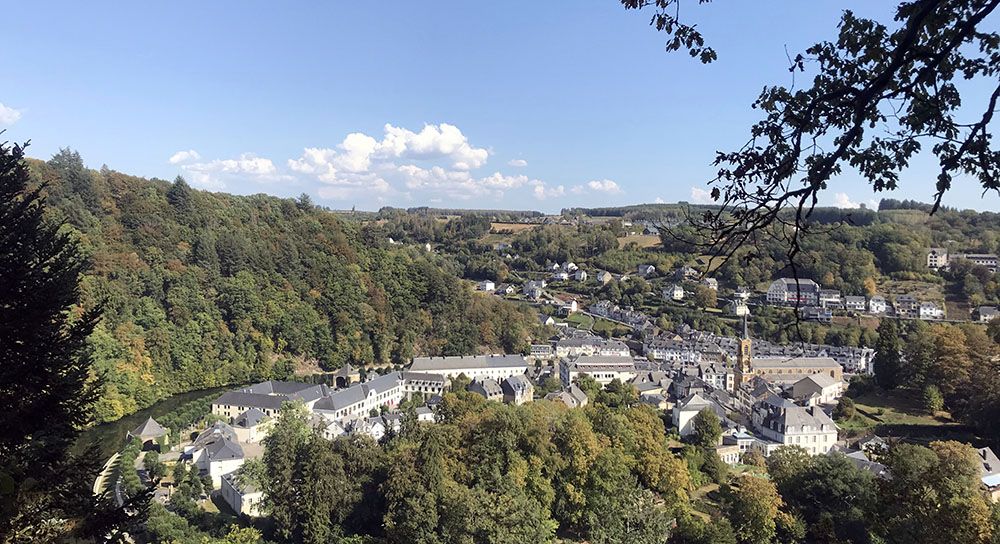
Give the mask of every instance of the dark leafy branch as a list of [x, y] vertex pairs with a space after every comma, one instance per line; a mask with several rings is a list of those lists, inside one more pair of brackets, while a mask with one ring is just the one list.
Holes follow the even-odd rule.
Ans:
[[[985, 192], [1000, 188], [1000, 152], [993, 148], [990, 127], [1000, 94], [1000, 34], [981, 31], [1000, 0], [916, 0], [899, 4], [894, 20], [894, 27], [844, 11], [836, 42], [820, 42], [792, 59], [791, 73], [815, 71], [810, 85], [804, 88], [778, 86], [766, 87], [752, 106], [765, 116], [751, 128], [749, 141], [737, 151], [717, 153], [714, 163], [718, 168], [711, 194], [719, 207], [688, 218], [699, 235], [689, 243], [717, 259], [729, 260], [742, 247], [756, 242], [760, 236], [781, 238], [787, 245], [787, 259], [794, 272], [801, 239], [811, 229], [810, 217], [829, 182], [850, 167], [870, 182], [875, 192], [896, 189], [912, 158], [928, 146], [939, 164], [933, 214], [957, 175], [978, 179]], [[693, 26], [680, 24], [677, 0], [651, 2], [621, 0], [626, 9], [654, 7], [653, 25], [672, 36], [667, 50], [711, 51]], [[959, 81], [996, 85], [992, 95], [973, 122], [963, 122], [957, 118], [975, 107], [964, 102]]]

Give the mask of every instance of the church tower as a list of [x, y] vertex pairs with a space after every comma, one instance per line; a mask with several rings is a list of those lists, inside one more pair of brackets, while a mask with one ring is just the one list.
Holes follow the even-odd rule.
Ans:
[[751, 365], [752, 355], [752, 341], [749, 335], [747, 316], [743, 315], [743, 333], [739, 343], [739, 353], [737, 359], [737, 364], [735, 386], [738, 389], [742, 384], [748, 382], [752, 375]]

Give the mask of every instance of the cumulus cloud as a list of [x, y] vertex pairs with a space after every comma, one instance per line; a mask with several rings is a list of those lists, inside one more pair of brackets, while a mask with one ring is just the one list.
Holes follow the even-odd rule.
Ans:
[[486, 162], [489, 154], [486, 149], [473, 147], [458, 127], [445, 123], [437, 125], [428, 124], [418, 133], [388, 124], [384, 125], [384, 138], [376, 144], [374, 151], [379, 157], [422, 160], [445, 159], [451, 161], [454, 169], [467, 170], [478, 168]]
[[472, 146], [458, 127], [445, 123], [436, 125], [427, 124], [418, 132], [388, 124], [384, 125], [381, 139], [359, 132], [349, 134], [333, 148], [305, 148], [300, 158], [287, 160], [288, 168], [294, 173], [315, 178], [323, 184], [320, 194], [333, 198], [363, 191], [390, 192], [395, 181], [411, 189], [440, 190], [452, 196], [465, 197], [481, 194], [487, 187], [499, 190], [523, 186], [527, 180], [496, 173], [486, 178], [476, 178], [469, 172], [484, 165], [490, 155], [487, 149]]
[[654, 203], [658, 204], [662, 204], [666, 202], [665, 201], [664, 199], [660, 197], [656, 197], [654, 200]]
[[529, 164], [526, 160], [522, 159], [513, 159], [508, 162], [509, 167], [510, 166], [515, 167], [525, 167]]
[[287, 178], [279, 173], [276, 167], [270, 159], [259, 157], [251, 153], [244, 153], [235, 159], [217, 159], [205, 162], [197, 162], [182, 164], [181, 168], [193, 185], [207, 189], [214, 190], [224, 189], [229, 181], [249, 179], [256, 182], [263, 183], [278, 181]]
[[599, 192], [603, 192], [611, 194], [618, 194], [623, 192], [619, 185], [614, 181], [607, 179], [595, 180], [590, 181], [585, 185], [592, 191]]
[[10, 126], [17, 122], [22, 117], [22, 111], [9, 107], [2, 103], [0, 103], [0, 126]]
[[619, 185], [614, 181], [606, 179], [600, 180], [593, 180], [581, 185], [576, 185], [570, 188], [569, 192], [576, 195], [581, 195], [600, 192], [611, 194], [619, 194], [623, 192]]
[[174, 153], [168, 160], [170, 164], [179, 164], [187, 162], [200, 160], [201, 156], [196, 150], [191, 149], [189, 150], [184, 150]]
[[536, 199], [541, 200], [564, 196], [566, 192], [565, 187], [561, 185], [550, 187], [545, 184], [545, 183], [538, 180], [534, 180], [530, 183], [533, 187], [532, 191]]
[[707, 190], [703, 189], [699, 187], [691, 187], [690, 198], [693, 204], [710, 204], [714, 202], [711, 197], [711, 193]]
[[861, 207], [861, 204], [853, 201], [850, 198], [846, 193], [835, 193], [835, 206], [839, 208], [852, 209], [856, 209]]

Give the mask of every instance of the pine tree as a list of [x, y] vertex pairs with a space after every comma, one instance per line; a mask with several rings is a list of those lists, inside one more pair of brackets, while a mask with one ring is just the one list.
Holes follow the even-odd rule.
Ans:
[[898, 328], [894, 319], [883, 319], [878, 328], [878, 338], [875, 348], [876, 352], [873, 362], [873, 366], [876, 383], [884, 389], [893, 389], [900, 384], [901, 354], [901, 344]]
[[88, 377], [92, 363], [85, 349], [85, 340], [95, 325], [97, 312], [78, 309], [78, 282], [86, 263], [73, 236], [44, 217], [45, 205], [40, 188], [29, 188], [29, 174], [22, 146], [0, 144], [0, 362], [0, 536], [0, 543], [20, 539], [43, 541], [64, 531], [66, 525], [55, 520], [77, 517], [92, 508], [90, 485], [94, 479], [81, 459], [75, 459], [70, 451], [80, 428], [89, 423], [95, 388]]

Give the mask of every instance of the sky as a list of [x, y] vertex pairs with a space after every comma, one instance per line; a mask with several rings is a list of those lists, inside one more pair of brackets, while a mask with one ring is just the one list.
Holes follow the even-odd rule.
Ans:
[[[0, 128], [6, 141], [31, 141], [29, 155], [46, 159], [64, 146], [78, 150], [88, 165], [169, 180], [180, 174], [194, 187], [240, 194], [310, 195], [315, 202], [333, 208], [377, 209], [382, 206], [532, 209], [553, 212], [573, 206], [611, 206], [651, 202], [705, 202], [715, 152], [742, 146], [757, 115], [750, 105], [765, 85], [790, 83], [787, 55], [834, 36], [842, 8], [849, 4], [860, 15], [885, 19], [894, 2], [801, 0], [684, 2], [682, 19], [696, 23], [720, 59], [705, 66], [681, 52], [666, 53], [663, 36], [648, 25], [651, 13], [624, 10], [617, 0], [473, 2], [276, 2], [219, 0], [211, 2], [128, 3], [110, 2], [18, 2], [6, 7], [2, 30], [5, 54], [0, 57]], [[904, 174], [897, 192], [875, 194], [863, 180], [849, 174], [832, 181], [821, 203], [845, 207], [872, 206], [882, 197], [931, 200], [935, 174], [932, 161], [922, 159]], [[982, 198], [975, 182], [959, 180], [943, 204], [962, 208], [997, 209], [997, 196]]]

